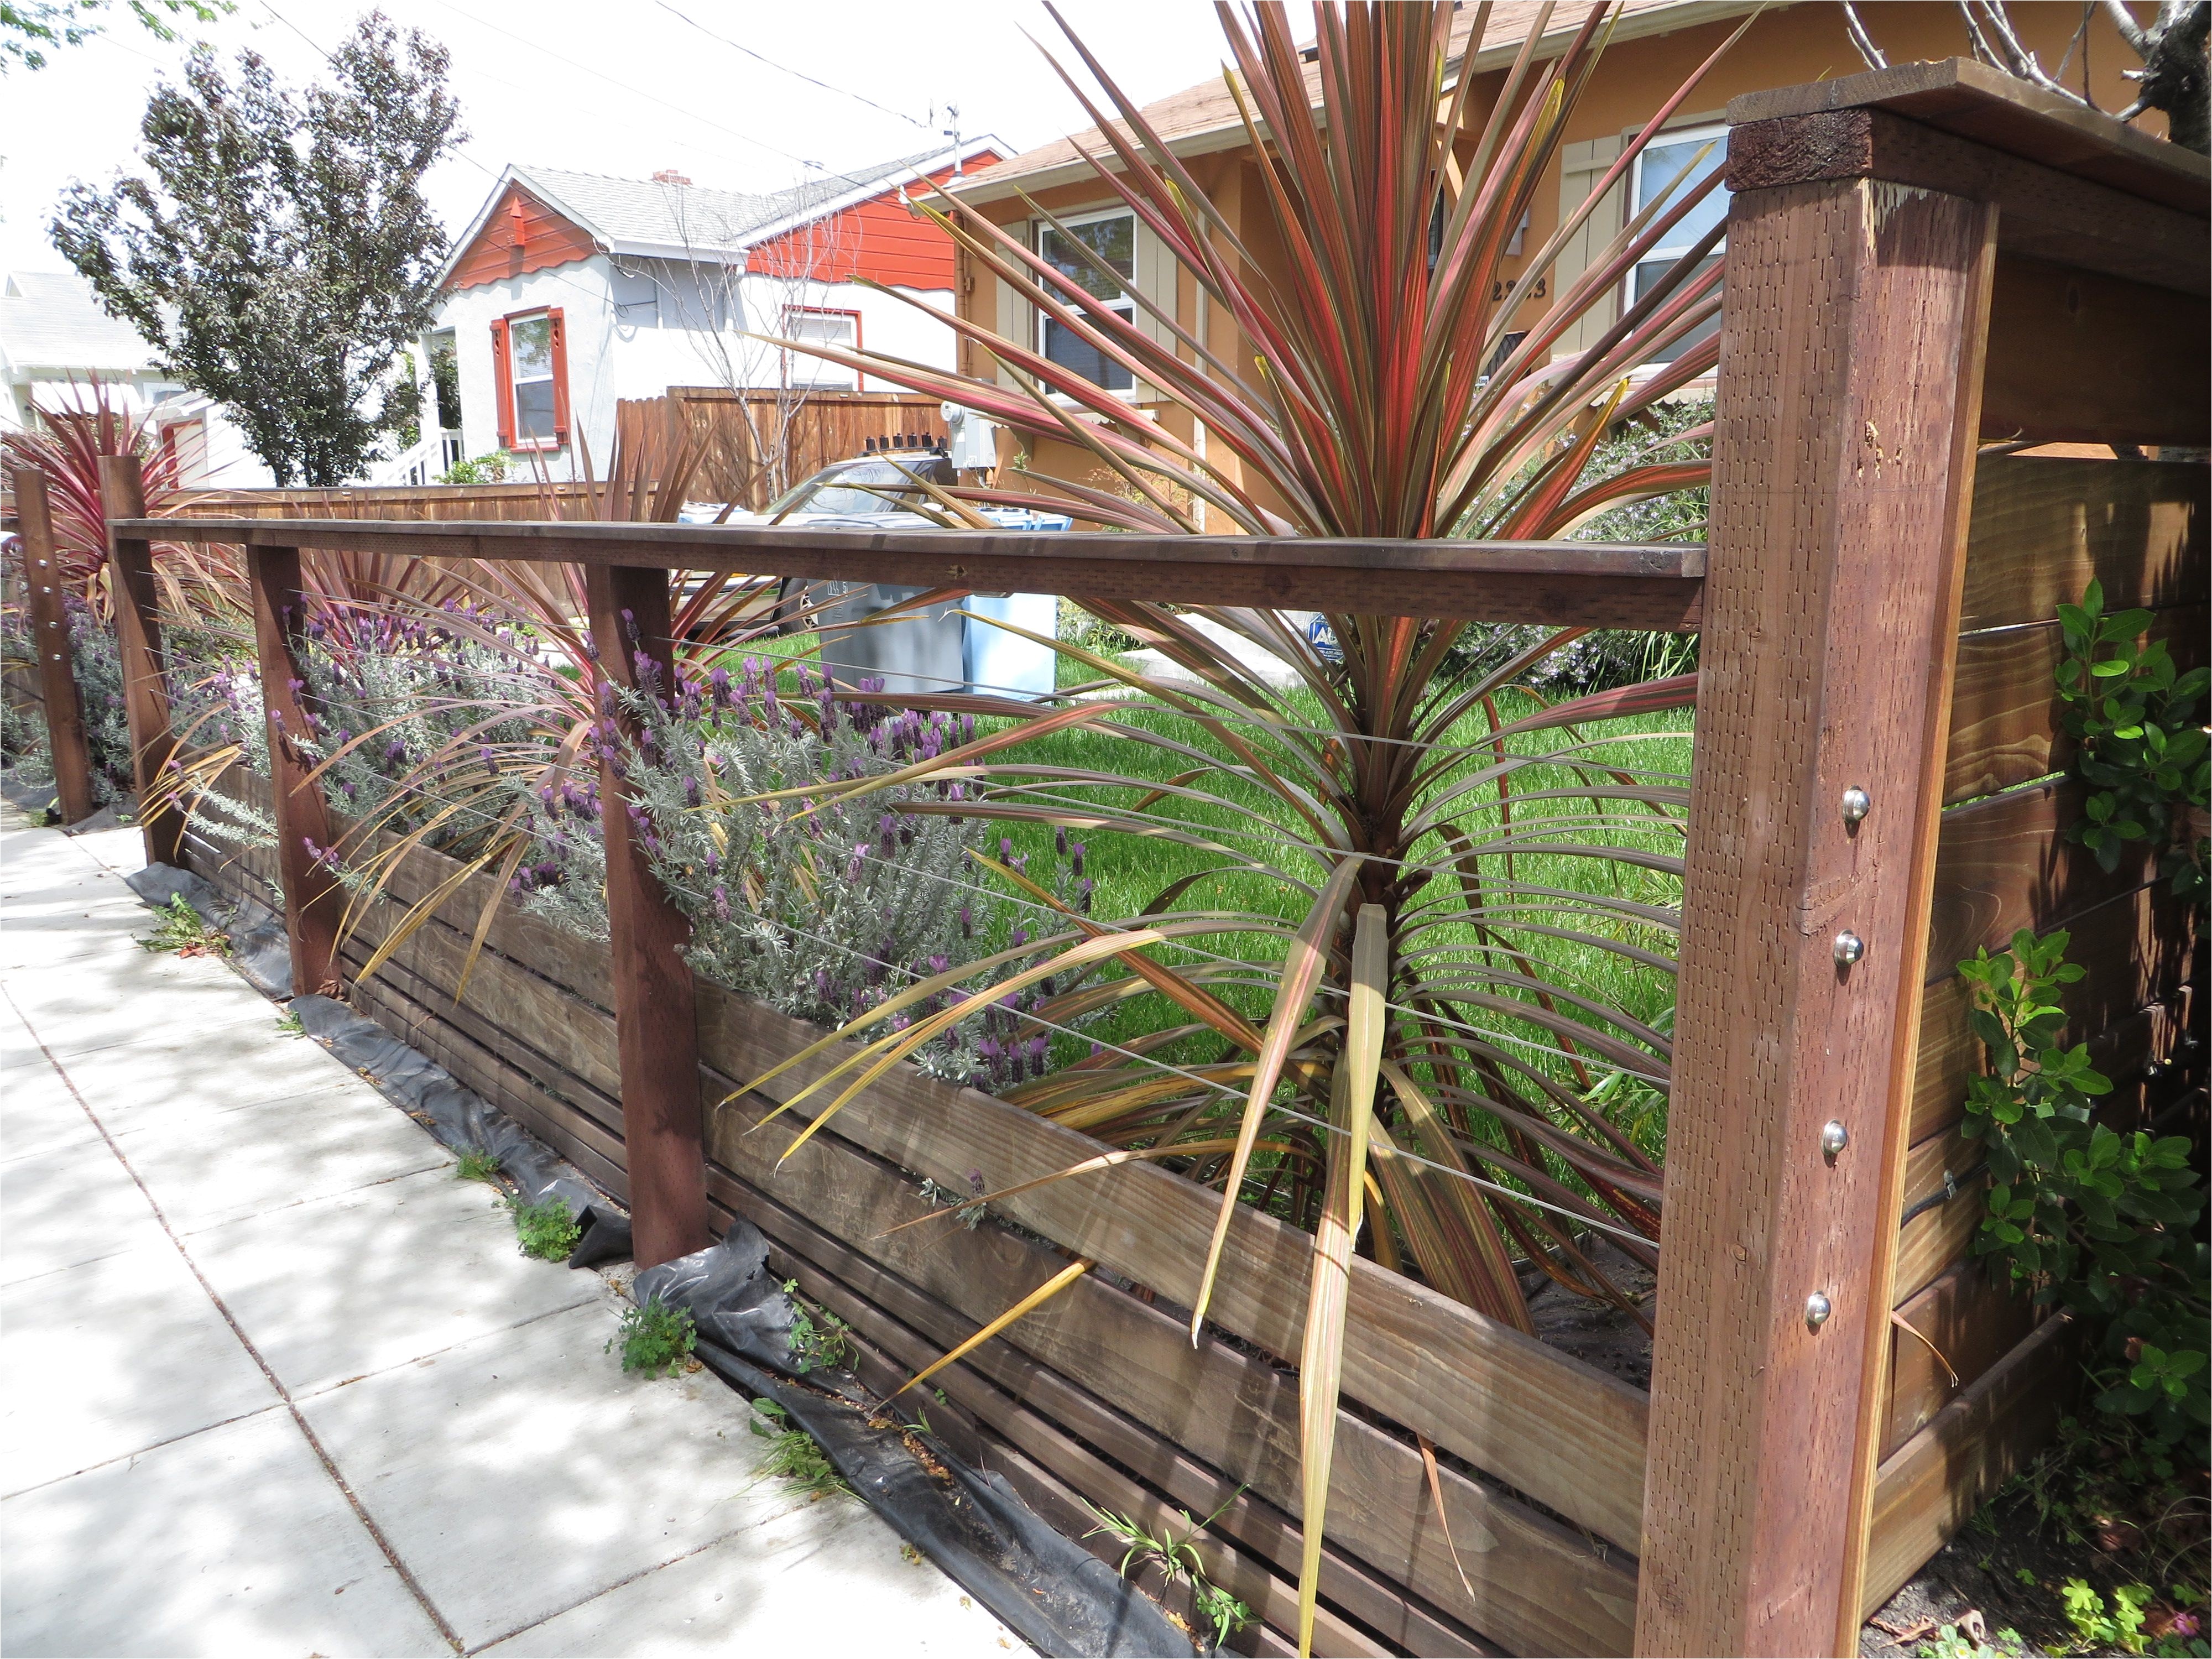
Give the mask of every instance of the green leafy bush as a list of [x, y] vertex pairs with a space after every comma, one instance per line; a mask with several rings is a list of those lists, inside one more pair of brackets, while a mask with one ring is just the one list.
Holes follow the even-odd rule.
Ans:
[[689, 1309], [672, 1306], [656, 1295], [646, 1303], [626, 1309], [617, 1334], [605, 1346], [611, 1352], [619, 1342], [624, 1373], [644, 1371], [647, 1375], [674, 1376], [683, 1370], [696, 1344], [696, 1322]]
[[1976, 1242], [1977, 1253], [2004, 1261], [2014, 1282], [2082, 1319], [2100, 1345], [2102, 1410], [2133, 1419], [2161, 1447], [2193, 1438], [2200, 1449], [2211, 1413], [2203, 1381], [2207, 1346], [2207, 1250], [2192, 1235], [2203, 1200], [2185, 1138], [2118, 1132], [2094, 1120], [2095, 1101], [2112, 1085], [2091, 1066], [2086, 1044], [2063, 1048], [2057, 1040], [2066, 1017], [2056, 1000], [2058, 987], [2081, 980], [2086, 970], [2063, 960], [2069, 937], [2063, 930], [2039, 939], [2024, 928], [2004, 951], [1981, 951], [1958, 968], [1975, 995], [1971, 1025], [1987, 1052], [1990, 1073], [1970, 1084], [1965, 1133], [1983, 1144], [1993, 1185]]
[[843, 1320], [797, 1297], [797, 1279], [785, 1280], [782, 1288], [793, 1303], [794, 1315], [788, 1344], [793, 1371], [803, 1376], [811, 1371], [849, 1366], [856, 1358], [849, 1336], [850, 1327]]
[[154, 931], [138, 940], [143, 949], [155, 953], [173, 952], [182, 956], [213, 955], [228, 956], [233, 947], [226, 933], [219, 927], [207, 921], [181, 894], [173, 895], [167, 906], [156, 913], [158, 920]]
[[2105, 1598], [2082, 1578], [2070, 1578], [2061, 1589], [2062, 1603], [2067, 1618], [2087, 1649], [2140, 1655], [2148, 1646], [2142, 1633], [2147, 1604], [2152, 1600], [2153, 1591], [2146, 1585], [2117, 1587], [2108, 1605]]
[[460, 460], [438, 477], [436, 483], [450, 485], [483, 485], [507, 482], [510, 459], [502, 452], [494, 452], [477, 458]]
[[527, 1256], [553, 1261], [563, 1261], [570, 1255], [582, 1235], [574, 1218], [557, 1198], [550, 1198], [535, 1204], [526, 1204], [511, 1196], [507, 1201], [514, 1220], [520, 1249]]
[[2201, 898], [2206, 886], [2206, 845], [2187, 834], [2187, 809], [2206, 799], [2212, 776], [2200, 710], [2212, 673], [2203, 667], [2180, 673], [2164, 642], [2136, 643], [2154, 621], [2150, 611], [2135, 609], [2106, 616], [2101, 583], [2091, 581], [2080, 605], [2058, 607], [2065, 653], [2057, 678], [2064, 729], [2078, 745], [2072, 769], [2089, 787], [2081, 820], [2069, 829], [2069, 837], [2090, 848], [2105, 871], [2113, 871], [2127, 843], [2149, 841], [2159, 852], [2160, 872], [2179, 895]]

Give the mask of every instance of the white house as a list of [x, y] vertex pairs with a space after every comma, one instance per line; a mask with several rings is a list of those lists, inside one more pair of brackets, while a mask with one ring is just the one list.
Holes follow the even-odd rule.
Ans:
[[708, 189], [670, 172], [639, 181], [537, 167], [509, 167], [457, 246], [442, 278], [445, 297], [424, 356], [450, 349], [458, 367], [463, 453], [471, 457], [506, 450], [560, 479], [601, 471], [611, 448], [617, 400], [663, 396], [671, 386], [746, 388], [799, 384], [865, 390], [853, 371], [764, 345], [754, 334], [815, 339], [953, 367], [954, 334], [899, 299], [860, 284], [867, 276], [950, 313], [954, 294], [954, 249], [948, 237], [904, 205], [906, 189], [999, 159], [996, 142], [986, 137], [764, 196]]

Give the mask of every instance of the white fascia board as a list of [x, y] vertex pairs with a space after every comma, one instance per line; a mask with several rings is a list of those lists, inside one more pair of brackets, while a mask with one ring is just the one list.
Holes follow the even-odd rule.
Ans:
[[[750, 247], [892, 191], [915, 181], [926, 179], [930, 172], [955, 160], [955, 150], [950, 145], [899, 173], [890, 173], [806, 210], [748, 232], [745, 246]], [[962, 141], [957, 157], [963, 165], [987, 149], [1002, 148], [1001, 141], [988, 134]]]

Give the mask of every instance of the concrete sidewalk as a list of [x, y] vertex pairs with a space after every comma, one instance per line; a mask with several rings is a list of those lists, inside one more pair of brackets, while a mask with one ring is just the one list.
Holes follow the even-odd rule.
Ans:
[[136, 830], [68, 838], [9, 817], [0, 834], [0, 1194], [10, 1259], [0, 1312], [0, 1641], [8, 1655], [688, 1654], [731, 1651], [1000, 1656], [1020, 1645], [855, 1499], [806, 1503], [757, 1471], [767, 1443], [747, 1432], [747, 1407], [708, 1374], [641, 1382], [603, 1351], [623, 1304], [602, 1276], [525, 1259], [488, 1188], [457, 1180], [446, 1149], [323, 1048], [280, 1029], [279, 1011], [215, 958], [149, 954], [134, 942], [153, 921], [121, 878], [141, 860]]

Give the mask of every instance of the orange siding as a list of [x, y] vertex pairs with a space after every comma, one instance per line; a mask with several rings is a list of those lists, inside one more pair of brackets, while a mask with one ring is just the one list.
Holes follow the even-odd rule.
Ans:
[[519, 186], [511, 184], [481, 231], [460, 258], [447, 286], [453, 289], [465, 289], [584, 259], [597, 251], [597, 244], [581, 228], [544, 205]]
[[[950, 290], [954, 287], [955, 247], [944, 233], [901, 204], [896, 188], [812, 225], [763, 244], [753, 252], [750, 268], [775, 275], [805, 275], [827, 283], [865, 276], [890, 285], [924, 289]], [[1001, 159], [988, 151], [968, 164], [972, 171]], [[930, 176], [940, 185], [952, 177], [950, 167]], [[924, 195], [918, 185], [908, 187], [911, 194]]]

